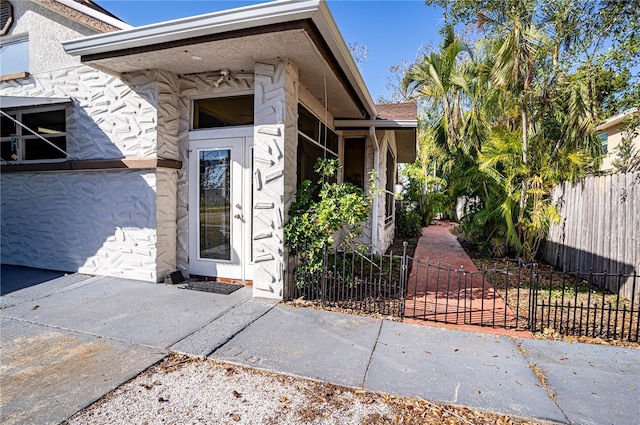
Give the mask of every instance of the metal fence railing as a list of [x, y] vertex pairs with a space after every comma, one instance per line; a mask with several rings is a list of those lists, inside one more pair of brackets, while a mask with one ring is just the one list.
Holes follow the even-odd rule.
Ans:
[[[301, 299], [323, 306], [407, 319], [528, 330], [534, 332], [552, 332], [565, 335], [597, 337], [638, 342], [640, 334], [640, 300], [624, 298], [623, 293], [635, 293], [635, 285], [640, 284], [636, 271], [632, 274], [561, 272], [534, 264], [525, 264], [515, 260], [506, 260], [481, 266], [479, 270], [467, 270], [407, 256], [406, 251], [399, 255], [390, 254], [378, 255], [354, 251], [328, 250], [322, 251], [322, 267], [315, 273], [302, 272], [301, 256], [289, 257], [283, 298], [290, 300]], [[613, 278], [619, 283], [612, 291], [610, 282]], [[634, 288], [624, 288], [630, 281]]]

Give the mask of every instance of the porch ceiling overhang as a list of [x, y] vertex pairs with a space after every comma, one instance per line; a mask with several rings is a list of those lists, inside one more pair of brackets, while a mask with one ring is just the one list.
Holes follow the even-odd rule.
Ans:
[[373, 127], [378, 130], [392, 130], [395, 132], [397, 152], [397, 162], [402, 163], [407, 163], [415, 161], [417, 153], [417, 132], [418, 120], [399, 120], [379, 119], [377, 120], [334, 120], [334, 125], [336, 129], [346, 130], [367, 129]]
[[281, 58], [290, 58], [298, 68], [300, 82], [321, 104], [327, 103], [330, 112], [337, 118], [369, 119], [376, 116], [376, 108], [356, 65], [324, 1], [317, 0], [295, 1], [286, 0], [250, 6], [150, 25], [63, 42], [66, 52], [74, 56], [79, 56], [84, 63], [115, 75], [147, 69], [164, 69], [179, 75], [216, 71], [225, 68], [235, 72], [252, 72], [256, 63]]

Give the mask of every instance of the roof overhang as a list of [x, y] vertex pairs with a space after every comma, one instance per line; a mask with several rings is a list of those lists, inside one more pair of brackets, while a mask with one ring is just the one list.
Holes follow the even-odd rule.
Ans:
[[595, 127], [596, 131], [603, 131], [621, 124], [624, 120], [628, 118], [638, 111], [638, 108], [634, 107], [608, 119]]
[[[302, 84], [323, 103], [327, 100], [334, 116], [345, 118], [374, 118], [377, 113], [372, 98], [325, 2], [321, 0], [292, 1], [283, 0], [175, 20], [63, 42], [65, 51], [74, 56], [80, 56], [84, 63], [114, 74], [120, 74], [145, 69], [165, 69], [180, 75], [213, 71], [224, 68], [248, 71], [259, 61], [285, 57], [291, 59], [299, 69], [299, 77]], [[324, 81], [326, 81], [327, 99], [322, 99], [325, 91]], [[192, 56], [199, 56], [201, 60], [192, 60]]]
[[334, 125], [336, 129], [349, 130], [368, 129], [372, 127], [378, 130], [391, 130], [395, 132], [396, 145], [397, 149], [397, 162], [402, 163], [414, 162], [417, 155], [417, 132], [418, 120], [401, 120], [379, 119], [377, 120], [334, 120]]
[[69, 98], [36, 97], [26, 97], [4, 96], [0, 96], [0, 109], [11, 109], [44, 106], [68, 103], [73, 101]]

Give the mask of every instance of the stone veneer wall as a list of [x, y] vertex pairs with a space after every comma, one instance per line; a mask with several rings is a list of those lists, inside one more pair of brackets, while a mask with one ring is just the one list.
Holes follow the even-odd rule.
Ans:
[[202, 97], [248, 92], [254, 90], [254, 75], [250, 73], [234, 73], [235, 78], [218, 83], [219, 73], [203, 73], [193, 75], [179, 76], [177, 87], [179, 88], [177, 93], [178, 109], [177, 136], [178, 160], [182, 161], [183, 166], [177, 177], [177, 267], [185, 275], [189, 275], [189, 225], [188, 208], [189, 192], [188, 187], [189, 173], [188, 164], [189, 132], [191, 128], [191, 120], [192, 100], [195, 96]]
[[254, 227], [253, 236], [254, 242], [253, 253], [254, 261], [253, 280], [254, 296], [274, 298], [282, 298], [284, 282], [284, 255], [283, 226], [286, 220], [286, 213], [295, 195], [295, 179], [297, 140], [297, 122], [298, 76], [297, 68], [288, 59], [273, 64], [261, 63], [256, 64], [254, 152]]
[[[175, 171], [133, 171], [54, 172], [3, 173], [1, 177], [2, 195], [2, 261], [6, 263], [156, 281], [163, 278], [164, 273], [175, 269], [175, 234], [169, 236], [176, 223], [175, 202]], [[74, 102], [67, 107], [67, 150], [73, 159], [106, 159], [130, 157], [156, 157], [160, 151], [170, 157], [172, 150], [177, 153], [177, 138], [164, 137], [160, 147], [158, 140], [159, 119], [166, 128], [176, 124], [169, 105], [157, 110], [159, 95], [166, 104], [166, 99], [176, 97], [171, 93], [159, 92], [159, 74], [172, 85], [171, 76], [154, 70], [126, 75], [122, 80], [85, 66], [40, 73], [23, 80], [0, 83], [0, 95], [47, 97], [71, 97]], [[158, 200], [163, 204], [158, 211]]]

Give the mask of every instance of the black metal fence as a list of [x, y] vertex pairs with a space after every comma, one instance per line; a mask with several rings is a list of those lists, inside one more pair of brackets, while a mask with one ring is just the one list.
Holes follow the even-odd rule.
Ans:
[[[505, 260], [481, 266], [479, 270], [467, 270], [407, 256], [406, 247], [402, 255], [376, 255], [354, 251], [325, 250], [322, 255], [322, 267], [315, 273], [302, 272], [299, 256], [289, 258], [285, 281], [284, 298], [289, 300], [300, 299], [323, 306], [407, 319], [514, 329], [639, 342], [640, 332], [640, 300], [623, 298], [623, 286], [631, 282], [634, 287], [631, 293], [635, 293], [635, 285], [640, 283], [636, 272], [631, 275], [602, 273], [561, 272], [533, 264], [524, 264], [516, 260]], [[600, 289], [613, 278], [619, 283], [614, 290]]]
[[301, 298], [328, 307], [360, 311], [370, 314], [378, 314], [403, 318], [406, 291], [407, 263], [410, 257], [406, 255], [377, 255], [355, 251], [333, 250], [323, 250], [322, 269], [315, 273], [301, 271], [299, 256], [290, 258], [288, 263], [290, 272], [286, 273], [284, 293], [284, 298], [290, 300]]

